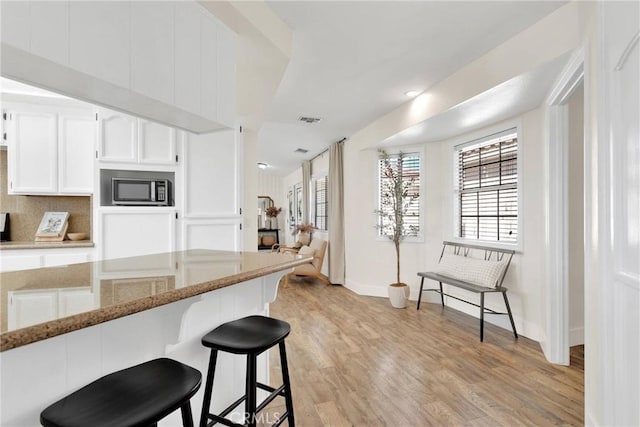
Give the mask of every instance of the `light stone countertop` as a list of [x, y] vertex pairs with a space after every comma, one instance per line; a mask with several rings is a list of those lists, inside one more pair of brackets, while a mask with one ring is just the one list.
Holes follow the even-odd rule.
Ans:
[[[108, 321], [284, 270], [312, 261], [312, 257], [287, 254], [260, 252], [237, 252], [206, 250], [190, 250], [77, 264], [58, 267], [46, 268], [0, 273], [0, 312], [2, 312], [0, 332], [0, 352]], [[13, 304], [22, 296], [28, 298], [32, 295], [52, 295], [53, 299], [81, 291], [86, 297], [83, 304], [66, 313], [57, 312], [59, 317], [40, 323], [22, 327], [14, 325], [29, 316], [16, 314], [19, 304]]]

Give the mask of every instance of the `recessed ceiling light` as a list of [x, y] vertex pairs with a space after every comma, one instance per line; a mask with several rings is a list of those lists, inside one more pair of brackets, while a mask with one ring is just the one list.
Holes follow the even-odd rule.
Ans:
[[260, 169], [266, 169], [268, 166], [268, 164], [262, 162], [258, 162], [257, 164]]
[[405, 92], [405, 94], [408, 97], [414, 97], [420, 94], [422, 92], [416, 90], [412, 90]]

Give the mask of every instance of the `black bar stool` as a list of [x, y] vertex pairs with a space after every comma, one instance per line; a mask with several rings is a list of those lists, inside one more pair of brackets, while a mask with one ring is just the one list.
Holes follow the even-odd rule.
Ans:
[[193, 427], [190, 399], [200, 387], [202, 375], [198, 370], [171, 359], [160, 358], [107, 375], [74, 392], [46, 408], [40, 415], [40, 423], [46, 427], [96, 427], [155, 426], [157, 422], [180, 407], [184, 427]]
[[[286, 405], [286, 410], [272, 426], [278, 426], [287, 418], [290, 427], [295, 426], [292, 400], [285, 345], [285, 338], [290, 334], [290, 324], [280, 320], [262, 316], [250, 316], [223, 324], [213, 330], [203, 337], [202, 344], [207, 347], [211, 348], [211, 352], [204, 396], [200, 427], [212, 426], [217, 423], [235, 427], [242, 426], [225, 418], [241, 403], [245, 401], [245, 419], [248, 426], [252, 427], [256, 426], [257, 413], [263, 409], [278, 396], [284, 396]], [[246, 387], [245, 394], [233, 403], [218, 415], [210, 413], [211, 398], [218, 351], [247, 355]], [[283, 381], [283, 385], [276, 389], [256, 381], [256, 357], [277, 344], [279, 345]], [[271, 393], [258, 407], [256, 396], [257, 387]]]

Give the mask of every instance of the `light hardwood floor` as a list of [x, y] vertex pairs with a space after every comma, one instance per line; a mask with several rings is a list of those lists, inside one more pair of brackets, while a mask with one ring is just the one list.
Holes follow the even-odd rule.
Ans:
[[[515, 342], [511, 332], [489, 324], [485, 326], [485, 343], [478, 342], [478, 319], [434, 304], [423, 304], [419, 312], [412, 301], [407, 309], [393, 309], [385, 298], [359, 296], [340, 286], [329, 287], [316, 280], [294, 279], [286, 290], [281, 286], [275, 303], [271, 305], [271, 316], [289, 321], [293, 331], [286, 340], [297, 426], [510, 426], [583, 425], [583, 347], [572, 348], [572, 367], [563, 367], [547, 363], [537, 343], [523, 337]], [[277, 351], [271, 351], [271, 384], [278, 385], [282, 382]], [[283, 411], [283, 404], [273, 402], [264, 417]]]

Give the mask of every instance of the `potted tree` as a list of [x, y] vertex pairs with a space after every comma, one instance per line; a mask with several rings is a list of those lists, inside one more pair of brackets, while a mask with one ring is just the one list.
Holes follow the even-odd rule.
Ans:
[[389, 238], [394, 244], [396, 256], [396, 281], [388, 286], [390, 302], [394, 308], [405, 308], [409, 297], [410, 289], [408, 285], [400, 281], [400, 243], [407, 235], [414, 235], [417, 230], [416, 226], [406, 224], [405, 218], [416, 215], [409, 209], [419, 196], [419, 190], [416, 184], [416, 176], [405, 174], [406, 154], [401, 152], [396, 156], [390, 157], [386, 151], [380, 149], [381, 176], [380, 209], [375, 211], [378, 216], [377, 228], [381, 231], [381, 234]]

